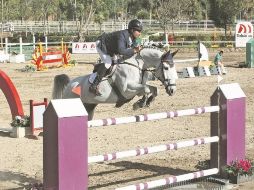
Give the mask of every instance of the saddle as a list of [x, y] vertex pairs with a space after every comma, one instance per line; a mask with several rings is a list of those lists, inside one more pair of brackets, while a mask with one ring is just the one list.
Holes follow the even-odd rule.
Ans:
[[[110, 64], [112, 65], [108, 68], [104, 77], [107, 77], [112, 76], [116, 68], [116, 64]], [[99, 64], [105, 64], [100, 62], [99, 63], [94, 65], [93, 73], [97, 72], [98, 68], [102, 65]]]
[[[116, 64], [112, 64], [107, 70], [104, 77], [103, 77], [102, 81], [105, 80], [106, 80], [112, 76], [116, 69]], [[105, 63], [101, 63], [101, 62], [99, 63], [94, 65], [93, 73], [90, 75], [89, 80], [90, 83], [93, 83], [94, 80], [97, 75], [97, 73], [96, 73], [99, 67], [103, 65], [100, 65]]]

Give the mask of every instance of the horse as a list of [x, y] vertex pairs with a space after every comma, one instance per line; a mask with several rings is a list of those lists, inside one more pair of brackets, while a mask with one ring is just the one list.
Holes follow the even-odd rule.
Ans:
[[167, 95], [172, 96], [176, 90], [176, 84], [177, 74], [173, 58], [175, 52], [171, 53], [170, 51], [164, 52], [159, 49], [145, 47], [137, 54], [126, 60], [117, 63], [113, 72], [108, 77], [104, 77], [99, 86], [101, 96], [97, 96], [89, 91], [89, 86], [91, 85], [92, 79], [96, 77], [96, 73], [78, 77], [71, 80], [66, 74], [56, 75], [54, 79], [54, 83], [52, 95], [52, 99], [71, 98], [80, 98], [87, 111], [89, 120], [93, 119], [95, 107], [99, 104], [106, 103], [116, 103], [115, 107], [120, 107], [124, 104], [132, 100], [136, 96], [144, 96], [132, 105], [134, 110], [142, 107], [149, 106], [158, 94], [158, 88], [147, 83], [152, 76], [156, 78], [164, 85]]

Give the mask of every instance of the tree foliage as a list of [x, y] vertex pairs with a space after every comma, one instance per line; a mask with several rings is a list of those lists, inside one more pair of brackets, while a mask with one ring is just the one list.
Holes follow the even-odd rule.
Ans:
[[227, 26], [230, 24], [234, 23], [235, 20], [237, 15], [244, 7], [244, 5], [242, 2], [242, 0], [233, 0], [235, 1], [227, 0], [211, 0], [211, 8], [212, 6], [211, 16], [216, 23], [219, 27], [224, 27], [225, 31], [225, 38], [227, 35]]

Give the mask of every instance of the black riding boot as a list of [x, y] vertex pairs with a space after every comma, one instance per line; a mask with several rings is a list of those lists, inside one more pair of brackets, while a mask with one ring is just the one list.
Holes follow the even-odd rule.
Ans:
[[89, 91], [93, 93], [98, 96], [102, 95], [101, 94], [99, 91], [99, 83], [100, 83], [102, 79], [105, 75], [107, 71], [107, 69], [104, 64], [102, 64], [98, 66], [97, 69], [97, 75], [93, 82], [89, 88]]

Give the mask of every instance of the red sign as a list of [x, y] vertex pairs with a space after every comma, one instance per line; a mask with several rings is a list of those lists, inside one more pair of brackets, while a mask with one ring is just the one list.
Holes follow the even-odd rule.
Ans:
[[248, 22], [239, 22], [241, 23], [237, 23], [235, 33], [235, 41], [236, 47], [246, 47], [246, 43], [252, 38], [253, 38], [253, 28], [252, 23]]

